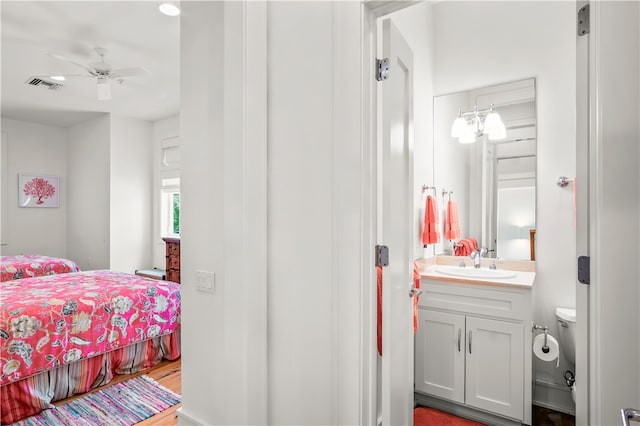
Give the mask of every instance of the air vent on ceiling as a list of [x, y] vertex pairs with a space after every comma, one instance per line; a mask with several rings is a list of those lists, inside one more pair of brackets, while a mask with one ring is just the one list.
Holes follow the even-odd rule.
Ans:
[[26, 81], [26, 85], [27, 84], [35, 86], [42, 86], [47, 88], [50, 90], [57, 90], [63, 87], [63, 85], [58, 83], [53, 82], [36, 77], [31, 77]]

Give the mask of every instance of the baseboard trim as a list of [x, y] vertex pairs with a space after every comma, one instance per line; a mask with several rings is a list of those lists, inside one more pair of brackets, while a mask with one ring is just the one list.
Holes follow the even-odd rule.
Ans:
[[185, 413], [183, 409], [185, 407], [181, 407], [176, 410], [178, 421], [178, 426], [198, 426], [205, 425], [205, 423], [192, 416]]
[[569, 387], [555, 383], [541, 380], [535, 380], [533, 393], [532, 404], [545, 408], [550, 409], [567, 414], [575, 416], [575, 405], [571, 396], [571, 391]]
[[415, 392], [414, 394], [414, 398], [417, 405], [433, 408], [453, 414], [457, 416], [465, 418], [489, 425], [498, 426], [519, 426], [523, 423], [519, 421], [513, 420], [498, 416], [485, 412], [427, 395]]

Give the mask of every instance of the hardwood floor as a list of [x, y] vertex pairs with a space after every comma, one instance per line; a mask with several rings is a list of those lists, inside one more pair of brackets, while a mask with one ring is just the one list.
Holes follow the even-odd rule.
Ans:
[[[133, 375], [128, 375], [116, 376], [108, 386], [128, 379], [139, 375], [146, 374], [154, 379], [167, 388], [177, 393], [181, 394], [181, 359], [174, 361], [163, 361], [153, 368], [145, 370]], [[562, 413], [534, 405], [533, 408], [533, 426], [575, 426], [575, 417]], [[137, 424], [136, 426], [177, 426], [177, 416], [176, 411], [182, 404], [178, 404], [152, 417]], [[59, 405], [77, 398], [85, 394], [81, 394], [67, 399], [56, 402], [55, 405]]]
[[[134, 377], [145, 374], [157, 381], [165, 387], [181, 395], [181, 359], [173, 361], [162, 361], [157, 365], [151, 369], [147, 369], [132, 375], [118, 375], [107, 385], [93, 390], [92, 392]], [[177, 426], [177, 417], [176, 410], [182, 405], [180, 403], [156, 415], [137, 424], [140, 426]], [[73, 400], [87, 394], [81, 394], [53, 403], [57, 406]]]

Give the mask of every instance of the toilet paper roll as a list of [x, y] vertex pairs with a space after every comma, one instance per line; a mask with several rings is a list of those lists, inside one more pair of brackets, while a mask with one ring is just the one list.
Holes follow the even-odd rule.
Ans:
[[535, 337], [533, 343], [533, 353], [540, 359], [544, 361], [552, 361], [556, 360], [556, 367], [559, 367], [559, 345], [556, 339], [552, 336], [548, 334], [547, 337], [547, 344], [549, 351], [545, 353], [543, 349], [545, 337], [543, 333]]

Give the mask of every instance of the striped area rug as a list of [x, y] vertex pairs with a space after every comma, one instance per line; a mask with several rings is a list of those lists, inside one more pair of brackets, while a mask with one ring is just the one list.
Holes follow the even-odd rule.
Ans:
[[181, 396], [164, 387], [148, 376], [142, 375], [116, 384], [86, 395], [52, 409], [46, 410], [13, 425], [40, 426], [62, 425], [69, 426], [96, 426], [100, 425], [119, 426], [131, 426], [156, 414], [180, 402]]

